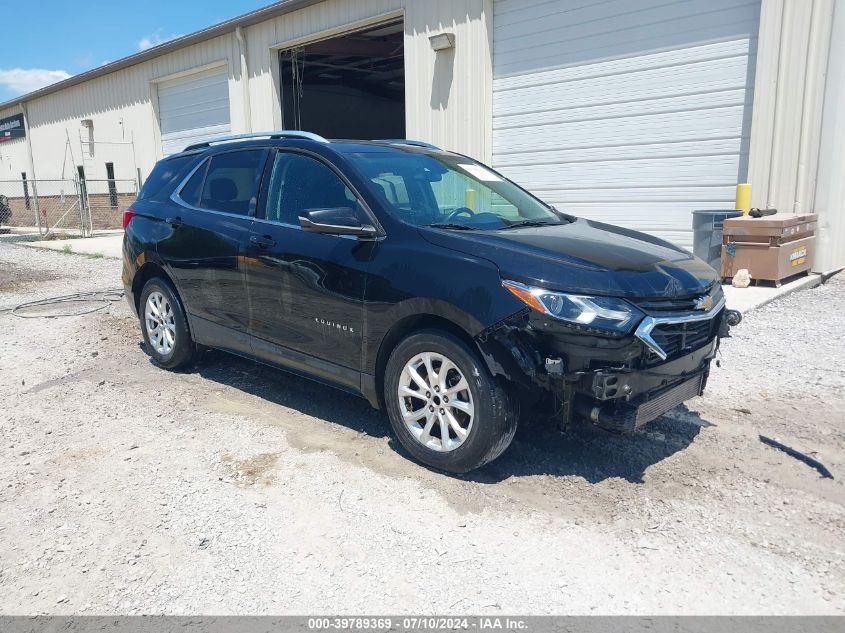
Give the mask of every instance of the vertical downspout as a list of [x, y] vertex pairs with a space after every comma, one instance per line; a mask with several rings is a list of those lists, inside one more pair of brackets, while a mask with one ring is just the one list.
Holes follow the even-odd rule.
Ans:
[[246, 132], [252, 132], [250, 91], [249, 88], [249, 71], [247, 53], [247, 45], [245, 35], [241, 26], [238, 26], [235, 30], [235, 36], [238, 43], [240, 70], [240, 81], [242, 88], [242, 93], [244, 113], [244, 124]]
[[833, 0], [816, 0], [812, 8], [810, 29], [806, 51], [807, 63], [803, 87], [802, 114], [800, 122], [801, 132], [799, 143], [795, 196], [795, 213], [814, 213], [815, 184], [818, 173], [818, 157], [820, 145], [822, 111], [824, 100], [824, 92], [833, 22]]
[[37, 176], [35, 170], [28, 114], [25, 103], [20, 101], [19, 106], [23, 116], [26, 141], [28, 153], [28, 159], [31, 176], [36, 219], [36, 224], [41, 234], [41, 226], [40, 211], [37, 187]]
[[482, 11], [485, 33], [485, 49], [486, 62], [484, 71], [486, 75], [484, 94], [484, 147], [483, 160], [488, 165], [493, 165], [493, 62], [495, 53], [494, 48], [494, 26], [495, 12], [493, 0], [483, 0]]
[[[784, 45], [792, 16], [790, 12], [792, 4], [784, 3], [782, 7], [782, 17], [779, 35], [778, 58], [776, 74], [776, 84], [774, 92], [775, 105], [772, 120], [772, 143], [768, 160], [768, 175], [767, 182], [766, 207], [781, 206], [775, 199], [776, 187], [779, 183], [775, 181], [775, 157], [781, 154], [783, 141], [782, 136], [785, 99], [785, 92], [791, 89], [784, 78], [786, 62], [783, 57]], [[794, 204], [790, 203], [788, 208], [779, 210], [792, 213]]]

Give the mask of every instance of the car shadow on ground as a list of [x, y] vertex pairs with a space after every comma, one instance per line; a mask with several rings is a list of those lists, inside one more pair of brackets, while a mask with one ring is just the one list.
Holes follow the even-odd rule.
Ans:
[[[631, 436], [616, 435], [587, 424], [578, 424], [563, 432], [558, 431], [552, 421], [536, 416], [525, 416], [509, 449], [500, 458], [480, 469], [455, 478], [491, 485], [515, 476], [576, 476], [594, 484], [609, 478], [620, 478], [632, 483], [642, 483], [645, 471], [651, 466], [688, 447], [703, 427], [712, 425], [682, 404], [668, 414]], [[208, 380], [235, 388], [264, 400], [376, 438], [389, 437], [389, 446], [409, 460], [409, 455], [391, 435], [387, 415], [373, 409], [366, 400], [305, 378], [217, 351], [208, 351], [201, 356], [192, 370]]]
[[683, 404], [670, 413], [647, 425], [632, 435], [622, 435], [605, 431], [588, 423], [576, 423], [564, 431], [559, 431], [553, 420], [532, 418], [521, 420], [519, 429], [509, 450], [493, 463], [463, 477], [481, 483], [496, 483], [513, 476], [547, 475], [580, 477], [591, 483], [598, 483], [609, 478], [620, 478], [632, 483], [643, 483], [645, 471], [655, 464], [687, 448], [695, 439], [702, 428], [712, 425]]
[[197, 373], [204, 378], [220, 384], [229, 386], [272, 403], [348, 428], [375, 438], [383, 438], [390, 435], [389, 422], [384, 414], [373, 409], [365, 399], [286, 371], [270, 367], [216, 350], [210, 350], [203, 353], [190, 371]]

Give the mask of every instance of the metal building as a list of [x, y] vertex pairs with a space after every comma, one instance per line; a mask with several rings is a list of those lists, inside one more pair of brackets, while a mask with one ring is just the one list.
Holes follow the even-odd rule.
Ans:
[[845, 159], [841, 150], [845, 125], [845, 0], [355, 0], [285, 0], [0, 104], [0, 141], [4, 123], [22, 125], [0, 142], [0, 182], [17, 182], [21, 198], [58, 199], [49, 182], [77, 182], [94, 205], [96, 182], [103, 203], [115, 210], [159, 158], [198, 140], [221, 134], [299, 127], [337, 138], [414, 137], [485, 160], [553, 205], [577, 214], [649, 232], [690, 247], [691, 209], [733, 207], [736, 183], [752, 182], [754, 206], [820, 214], [819, 271], [845, 265]]

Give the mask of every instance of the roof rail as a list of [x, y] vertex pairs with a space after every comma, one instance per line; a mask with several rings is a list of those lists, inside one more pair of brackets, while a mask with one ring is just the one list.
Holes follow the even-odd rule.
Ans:
[[408, 139], [378, 139], [374, 142], [378, 142], [390, 144], [397, 144], [415, 146], [442, 151], [441, 148], [429, 143], [423, 141]]
[[231, 135], [218, 137], [198, 143], [192, 144], [184, 148], [183, 152], [208, 147], [214, 143], [224, 142], [256, 138], [266, 138], [274, 139], [287, 138], [293, 138], [306, 139], [324, 143], [330, 142], [323, 137], [310, 132], [294, 130], [277, 130], [279, 131], [248, 133]]

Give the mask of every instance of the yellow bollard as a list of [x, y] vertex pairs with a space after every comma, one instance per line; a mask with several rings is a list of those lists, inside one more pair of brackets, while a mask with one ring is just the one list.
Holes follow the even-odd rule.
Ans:
[[476, 211], [476, 191], [473, 189], [465, 189], [465, 207], [473, 211]]
[[744, 215], [748, 215], [751, 208], [751, 184], [747, 183], [739, 183], [736, 187], [736, 200], [735, 209], [742, 210]]

